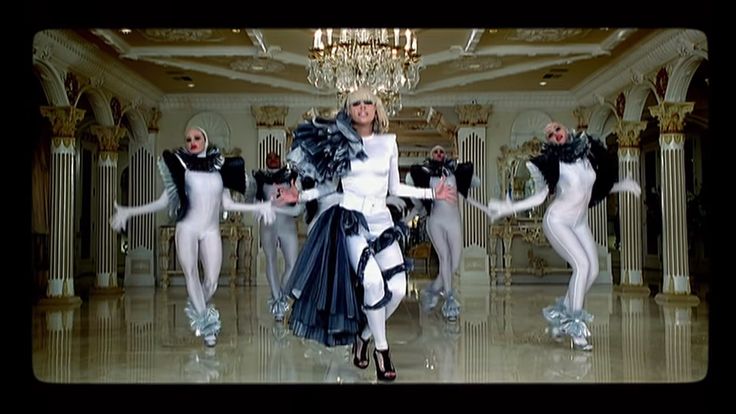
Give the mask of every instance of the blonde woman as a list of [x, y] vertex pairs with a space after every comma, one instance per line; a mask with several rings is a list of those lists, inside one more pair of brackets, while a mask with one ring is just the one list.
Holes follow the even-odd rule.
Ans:
[[299, 126], [290, 152], [287, 159], [300, 176], [314, 179], [316, 187], [302, 192], [293, 185], [278, 196], [282, 203], [305, 202], [342, 192], [340, 201], [323, 212], [315, 222], [294, 269], [289, 291], [295, 299], [289, 325], [295, 335], [317, 340], [329, 346], [353, 343], [353, 363], [363, 370], [370, 364], [367, 354], [371, 336], [375, 339], [374, 357], [378, 380], [392, 381], [396, 379], [396, 371], [391, 361], [386, 332], [386, 321], [400, 304], [406, 289], [406, 276], [401, 249], [396, 241], [400, 232], [395, 226], [386, 203], [387, 195], [425, 199], [456, 200], [455, 190], [442, 183], [434, 189], [421, 189], [399, 183], [397, 135], [387, 133], [388, 118], [380, 99], [369, 90], [362, 88], [348, 94], [343, 106], [335, 119], [314, 119]]

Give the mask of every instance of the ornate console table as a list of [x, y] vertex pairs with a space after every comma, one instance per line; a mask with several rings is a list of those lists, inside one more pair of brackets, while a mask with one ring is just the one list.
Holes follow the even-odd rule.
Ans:
[[[229, 287], [235, 287], [238, 276], [243, 275], [245, 285], [253, 285], [251, 266], [252, 262], [252, 245], [253, 239], [251, 227], [237, 222], [227, 221], [220, 223], [220, 230], [223, 246], [223, 257], [221, 273], [229, 275]], [[161, 285], [164, 289], [170, 285], [170, 275], [184, 275], [176, 257], [175, 240], [175, 226], [171, 225], [160, 226], [160, 246], [159, 255], [161, 274]], [[229, 253], [226, 258], [224, 253]]]
[[[496, 286], [497, 273], [504, 272], [504, 286], [511, 286], [511, 273], [522, 273], [535, 275], [541, 277], [549, 273], [567, 273], [571, 269], [560, 267], [550, 267], [544, 259], [533, 254], [533, 250], [529, 249], [527, 254], [529, 261], [527, 267], [512, 267], [512, 246], [515, 238], [520, 238], [524, 241], [535, 246], [550, 246], [543, 232], [541, 219], [537, 218], [521, 219], [510, 217], [491, 226], [490, 251], [490, 262], [491, 284]], [[497, 243], [500, 238], [502, 242], [502, 251], [503, 263], [501, 268], [497, 266]]]

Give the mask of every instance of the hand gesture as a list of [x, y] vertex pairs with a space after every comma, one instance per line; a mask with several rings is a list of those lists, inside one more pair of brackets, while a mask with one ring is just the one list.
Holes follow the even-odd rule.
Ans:
[[488, 209], [487, 213], [489, 216], [492, 222], [500, 218], [508, 216], [514, 213], [513, 204], [509, 196], [504, 200], [497, 200], [491, 199], [488, 203]]
[[446, 177], [443, 176], [438, 184], [435, 188], [435, 199], [448, 201], [449, 202], [455, 202], [457, 199], [457, 192], [455, 188], [445, 183]]
[[625, 192], [629, 192], [633, 193], [636, 197], [640, 197], [641, 191], [640, 185], [634, 180], [630, 178], [626, 177], [617, 183], [620, 191]]
[[109, 222], [112, 228], [116, 231], [121, 231], [125, 230], [126, 224], [130, 216], [129, 212], [129, 208], [121, 207], [114, 201], [114, 213], [110, 218]]
[[291, 180], [291, 187], [278, 186], [277, 190], [277, 194], [276, 201], [279, 206], [286, 204], [294, 203], [298, 202], [299, 195], [299, 191], [295, 184], [295, 180]]
[[276, 213], [270, 201], [263, 202], [257, 203], [258, 208], [255, 212], [256, 220], [262, 220], [264, 224], [268, 225], [274, 222], [276, 218]]

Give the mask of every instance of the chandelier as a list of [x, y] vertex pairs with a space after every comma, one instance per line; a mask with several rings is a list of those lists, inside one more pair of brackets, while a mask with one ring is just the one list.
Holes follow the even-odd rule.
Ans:
[[312, 85], [321, 90], [336, 91], [339, 104], [349, 92], [361, 87], [367, 87], [381, 99], [389, 115], [395, 115], [402, 108], [401, 99], [401, 92], [413, 90], [419, 81], [419, 62], [420, 56], [417, 52], [417, 38], [410, 29], [384, 29], [317, 29], [314, 35], [313, 46], [309, 49], [308, 80]]

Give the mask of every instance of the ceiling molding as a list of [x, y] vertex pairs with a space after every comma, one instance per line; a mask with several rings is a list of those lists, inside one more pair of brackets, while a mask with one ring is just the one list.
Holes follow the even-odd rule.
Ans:
[[335, 107], [336, 101], [335, 96], [327, 96], [323, 97], [308, 95], [284, 94], [277, 95], [273, 94], [168, 94], [162, 99], [161, 110], [194, 109], [203, 109], [244, 111], [252, 106], [270, 105], [308, 108], [314, 106]]
[[[580, 105], [573, 95], [567, 92], [537, 92], [525, 93], [476, 93], [454, 94], [430, 94], [426, 96], [406, 96], [402, 98], [404, 107], [451, 107], [470, 103], [489, 104], [493, 105], [494, 111], [543, 108], [570, 109]], [[169, 94], [163, 97], [161, 104], [161, 110], [200, 109], [242, 111], [252, 106], [268, 105], [285, 106], [296, 108], [323, 107], [336, 107], [336, 100], [334, 96], [321, 96], [297, 94]]]
[[242, 80], [260, 84], [288, 89], [299, 92], [310, 93], [315, 93], [314, 87], [301, 82], [296, 82], [273, 77], [246, 73], [230, 69], [212, 65], [199, 63], [176, 59], [142, 57], [140, 59], [160, 65], [177, 67], [181, 69], [192, 70], [216, 76], [225, 77], [231, 79]]
[[103, 78], [102, 87], [114, 95], [131, 102], [140, 100], [142, 105], [151, 107], [157, 105], [163, 94], [158, 88], [135, 73], [125, 68], [116, 61], [104, 55], [100, 50], [81, 39], [76, 35], [65, 30], [45, 30], [36, 34], [34, 38], [34, 46], [50, 45], [52, 49], [50, 59], [52, 63], [60, 69], [76, 72], [90, 79], [96, 79]]
[[687, 30], [672, 29], [652, 35], [649, 39], [645, 39], [640, 45], [612, 64], [593, 73], [577, 87], [570, 91], [578, 98], [583, 106], [590, 106], [597, 103], [597, 96], [607, 98], [612, 96], [633, 83], [632, 78], [633, 73], [649, 74], [679, 57], [679, 53], [683, 40], [697, 44], [706, 37], [702, 32], [695, 30]]
[[230, 57], [234, 56], [241, 57], [246, 57], [259, 56], [260, 54], [257, 48], [250, 46], [147, 46], [143, 47], [130, 47], [126, 53], [122, 53], [120, 57], [137, 60], [144, 57], [160, 57], [164, 58], [173, 57]]
[[495, 79], [502, 77], [558, 65], [572, 63], [576, 61], [588, 59], [594, 57], [590, 55], [582, 55], [580, 56], [570, 56], [559, 58], [551, 59], [535, 62], [518, 64], [507, 66], [494, 70], [487, 71], [482, 73], [475, 73], [446, 79], [426, 84], [417, 88], [416, 93], [424, 93], [440, 89], [461, 86], [481, 81]]

